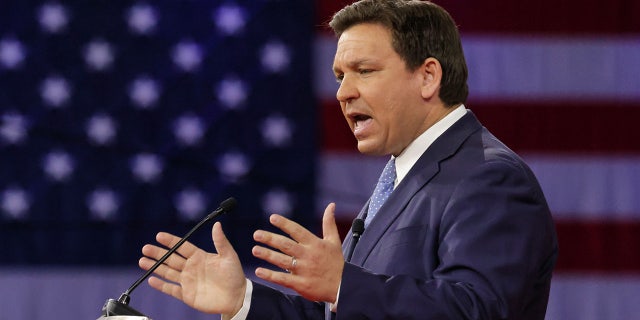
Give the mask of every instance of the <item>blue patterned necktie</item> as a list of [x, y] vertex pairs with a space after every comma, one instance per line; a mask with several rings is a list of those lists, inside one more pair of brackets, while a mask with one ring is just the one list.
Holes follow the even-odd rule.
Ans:
[[384, 169], [381, 175], [375, 188], [372, 196], [370, 200], [368, 212], [365, 221], [365, 226], [368, 226], [371, 221], [392, 192], [394, 188], [394, 182], [396, 178], [395, 162], [395, 158], [392, 158], [387, 164]]

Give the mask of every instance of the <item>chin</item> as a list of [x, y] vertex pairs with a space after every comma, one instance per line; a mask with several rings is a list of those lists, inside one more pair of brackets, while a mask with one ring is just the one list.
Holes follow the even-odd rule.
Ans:
[[357, 147], [359, 152], [365, 155], [376, 156], [380, 156], [388, 154], [378, 148], [377, 147], [362, 141], [359, 141]]

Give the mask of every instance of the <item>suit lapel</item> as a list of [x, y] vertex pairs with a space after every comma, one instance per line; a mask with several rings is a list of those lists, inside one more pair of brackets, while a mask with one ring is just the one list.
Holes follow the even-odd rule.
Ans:
[[[403, 180], [396, 188], [371, 222], [361, 237], [354, 251], [351, 263], [362, 266], [374, 248], [388, 229], [400, 215], [413, 196], [439, 172], [439, 165], [441, 161], [453, 155], [470, 135], [481, 128], [481, 125], [470, 110], [466, 115], [458, 121], [438, 138], [434, 142], [417, 161]], [[352, 240], [350, 231], [347, 239], [344, 241], [347, 249]], [[362, 218], [368, 207], [368, 202], [357, 217]]]

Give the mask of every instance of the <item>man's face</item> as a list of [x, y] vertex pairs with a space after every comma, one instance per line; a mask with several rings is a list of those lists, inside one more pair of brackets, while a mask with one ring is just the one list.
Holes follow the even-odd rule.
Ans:
[[358, 142], [358, 150], [364, 154], [377, 155], [398, 155], [418, 136], [426, 130], [425, 121], [430, 109], [421, 95], [421, 86], [424, 82], [424, 76], [419, 67], [415, 72], [407, 70], [405, 63], [392, 47], [390, 31], [378, 24], [365, 23], [356, 25], [346, 30], [339, 38], [333, 68], [340, 85], [336, 95], [340, 103], [343, 114]]

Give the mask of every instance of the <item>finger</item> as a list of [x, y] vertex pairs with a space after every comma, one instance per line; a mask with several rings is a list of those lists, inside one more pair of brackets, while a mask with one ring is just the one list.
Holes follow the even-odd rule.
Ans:
[[[168, 250], [152, 245], [145, 245], [142, 249], [143, 255], [157, 261], [158, 260], [165, 255]], [[167, 258], [164, 263], [168, 265], [177, 270], [182, 270], [186, 261], [181, 255], [173, 254]]]
[[254, 234], [254, 240], [274, 248], [290, 256], [300, 255], [298, 244], [297, 242], [285, 236], [262, 230], [257, 230]]
[[159, 291], [172, 296], [182, 301], [182, 289], [178, 284], [170, 283], [156, 277], [150, 277], [147, 282], [150, 286], [155, 289]]
[[[180, 272], [176, 270], [165, 265], [160, 265], [154, 270], [154, 274], [155, 274], [169, 281], [174, 282], [179, 282], [180, 278]], [[141, 268], [145, 270], [149, 270], [155, 263], [155, 261], [145, 257], [144, 257], [139, 260], [138, 264]]]
[[328, 240], [334, 242], [341, 242], [340, 237], [335, 219], [335, 203], [330, 203], [326, 208], [324, 212], [322, 223], [323, 227], [323, 239]]
[[[156, 236], [156, 240], [161, 244], [167, 247], [167, 248], [171, 248], [183, 238], [181, 238], [176, 236], [165, 232], [159, 232]], [[187, 241], [186, 240], [176, 251], [177, 253], [186, 258], [188, 258], [199, 249], [196, 246]]]
[[293, 289], [295, 285], [294, 282], [295, 277], [293, 274], [282, 272], [277, 272], [266, 268], [258, 267], [255, 271], [256, 276], [266, 281], [283, 286], [289, 288]]
[[231, 255], [236, 255], [236, 253], [228, 239], [225, 235], [222, 229], [220, 222], [216, 222], [212, 228], [212, 239], [217, 253], [223, 256], [233, 254]]
[[296, 241], [300, 243], [306, 243], [317, 238], [315, 235], [297, 223], [280, 215], [276, 214], [272, 214], [270, 217], [271, 224], [275, 226], [290, 236]]
[[291, 269], [293, 272], [292, 260], [292, 256], [291, 256], [262, 247], [258, 246], [254, 246], [252, 250], [252, 254], [256, 257], [263, 260], [268, 262], [282, 269], [287, 270]]

